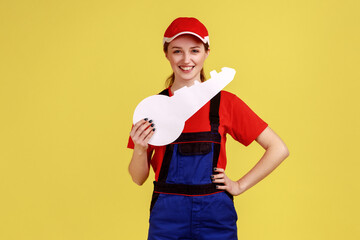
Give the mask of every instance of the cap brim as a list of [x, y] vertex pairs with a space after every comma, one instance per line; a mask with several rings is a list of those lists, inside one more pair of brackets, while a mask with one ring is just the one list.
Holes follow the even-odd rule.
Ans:
[[177, 37], [181, 35], [188, 34], [193, 35], [199, 38], [204, 44], [208, 43], [209, 45], [209, 37], [207, 36], [203, 38], [199, 35], [195, 33], [187, 31], [183, 32], [181, 32], [170, 38], [164, 37], [163, 40], [163, 44], [165, 44], [165, 42], [169, 43]]

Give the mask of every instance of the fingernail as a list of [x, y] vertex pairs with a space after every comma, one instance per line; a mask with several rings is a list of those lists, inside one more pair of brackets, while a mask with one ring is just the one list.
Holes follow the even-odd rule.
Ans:
[[154, 120], [149, 120], [149, 123], [152, 123], [153, 121]]
[[152, 131], [155, 131], [155, 129], [154, 127]]
[[151, 124], [151, 127], [155, 126], [153, 125], [155, 124]]
[[220, 188], [218, 187], [220, 186], [216, 185], [216, 189]]
[[215, 171], [218, 169], [216, 167], [212, 169]]
[[145, 121], [149, 120], [147, 119], [149, 118], [144, 118]]
[[212, 180], [214, 177], [214, 175], [211, 175]]

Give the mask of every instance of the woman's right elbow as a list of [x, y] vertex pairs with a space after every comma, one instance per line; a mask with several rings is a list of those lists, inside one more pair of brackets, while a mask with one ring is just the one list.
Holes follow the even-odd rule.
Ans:
[[145, 181], [141, 181], [133, 179], [133, 182], [137, 184], [138, 186], [142, 186], [144, 182]]
[[128, 167], [128, 171], [131, 176], [133, 182], [140, 186], [144, 184], [144, 183], [147, 179], [149, 175], [149, 168], [146, 169], [141, 167], [137, 167], [130, 163]]
[[144, 179], [134, 178], [136, 177], [132, 176], [132, 181], [137, 184], [137, 185], [142, 186], [146, 180], [146, 178]]
[[133, 182], [140, 186], [143, 185], [147, 178], [147, 176], [140, 176], [137, 174], [131, 171], [130, 167], [129, 169], [129, 172], [131, 176]]

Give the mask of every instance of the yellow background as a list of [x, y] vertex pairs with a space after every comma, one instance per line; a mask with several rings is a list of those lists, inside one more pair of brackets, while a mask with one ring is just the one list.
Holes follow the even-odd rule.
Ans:
[[[286, 142], [291, 155], [268, 177], [235, 199], [238, 216], [239, 239], [248, 240], [360, 239], [359, 222], [359, 130], [360, 2], [356, 0], [238, 1], [129, 1], [72, 0], [52, 1], [0, 0], [0, 239], [9, 240], [87, 240], [146, 239], [153, 174], [141, 188], [132, 182], [127, 168], [132, 152], [126, 148], [134, 108], [144, 98], [162, 90], [171, 69], [162, 52], [162, 37], [166, 28], [174, 18], [181, 16], [195, 16], [206, 25], [210, 33], [211, 53], [204, 66], [208, 77], [211, 70], [220, 71], [223, 66], [237, 69], [236, 79], [224, 89], [236, 94], [252, 108]], [[228, 174], [234, 181], [244, 175], [260, 158], [264, 151], [255, 141], [247, 148], [229, 138], [228, 147]]]

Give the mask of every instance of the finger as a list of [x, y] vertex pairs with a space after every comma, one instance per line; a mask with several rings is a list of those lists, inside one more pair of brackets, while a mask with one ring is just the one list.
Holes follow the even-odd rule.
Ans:
[[146, 118], [139, 120], [136, 124], [135, 122], [134, 128], [137, 128], [143, 124], [148, 121], [148, 118]]
[[216, 189], [222, 190], [226, 190], [227, 188], [227, 186], [225, 185], [216, 185]]
[[212, 182], [215, 183], [225, 183], [225, 179], [221, 178], [222, 179], [212, 179]]
[[213, 179], [224, 178], [225, 174], [223, 173], [219, 173], [217, 174], [211, 175], [212, 180]]
[[225, 170], [221, 168], [214, 168], [214, 171], [217, 172], [224, 172]]
[[144, 140], [145, 144], [146, 142], [147, 144], [153, 135], [155, 131], [155, 128], [152, 128], [152, 129], [149, 134], [148, 134]]
[[142, 131], [139, 136], [140, 139], [143, 140], [144, 140], [147, 135], [148, 135], [154, 126], [154, 123], [150, 122], [149, 122], [147, 123], [146, 123], [138, 129], [140, 130], [138, 131]]
[[145, 121], [143, 124], [138, 127], [137, 131], [140, 131], [141, 133], [146, 129], [152, 124], [150, 121]]
[[152, 131], [153, 133], [154, 125], [155, 124], [151, 124], [147, 129], [143, 131], [143, 132], [139, 137], [141, 141], [145, 142], [145, 140]]
[[135, 135], [135, 133], [141, 125], [145, 123], [146, 121], [147, 123], [147, 118], [140, 120], [133, 126], [133, 127], [130, 133], [130, 135], [133, 134], [131, 135]]
[[134, 135], [134, 138], [139, 138], [140, 140], [142, 133], [143, 135], [144, 130], [148, 128], [152, 123], [151, 123], [147, 121], [145, 122], [140, 126], [139, 126]]

